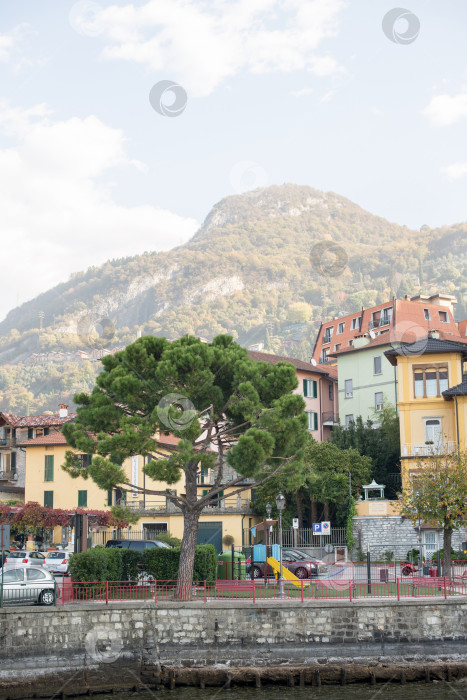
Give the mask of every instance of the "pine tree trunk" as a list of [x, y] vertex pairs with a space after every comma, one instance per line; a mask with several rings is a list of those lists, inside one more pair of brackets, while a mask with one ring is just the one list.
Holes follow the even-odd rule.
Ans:
[[329, 521], [329, 504], [330, 503], [326, 502], [324, 504], [324, 519], [325, 521]]
[[318, 521], [318, 512], [317, 508], [318, 506], [317, 502], [312, 500], [311, 503], [311, 519], [312, 523], [310, 524], [317, 523]]
[[453, 528], [445, 528], [443, 538], [443, 576], [451, 576], [451, 556], [452, 536]]
[[200, 513], [197, 509], [196, 511], [189, 510], [184, 513], [184, 531], [181, 545], [177, 587], [177, 599], [186, 600], [191, 599], [191, 591], [193, 576], [193, 571], [196, 543], [197, 545], [198, 525]]

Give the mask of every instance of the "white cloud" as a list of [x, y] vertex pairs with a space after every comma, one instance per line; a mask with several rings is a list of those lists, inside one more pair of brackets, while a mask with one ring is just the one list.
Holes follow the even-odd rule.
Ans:
[[[0, 150], [0, 208], [2, 215], [3, 262], [2, 269], [2, 305], [0, 317], [16, 304], [18, 295], [21, 302], [68, 278], [70, 273], [112, 258], [131, 255], [149, 250], [168, 249], [190, 238], [198, 226], [196, 221], [178, 216], [169, 211], [150, 205], [127, 207], [114, 202], [106, 177], [114, 166], [143, 167], [126, 156], [124, 135], [121, 131], [108, 126], [94, 116], [56, 122], [43, 104], [27, 111], [0, 105], [0, 132], [6, 133], [14, 145]], [[12, 264], [5, 264], [8, 256]]]
[[432, 122], [435, 126], [447, 126], [453, 124], [462, 118], [467, 116], [467, 92], [462, 92], [456, 95], [452, 95], [444, 94], [433, 97], [428, 105], [422, 112], [429, 117]]
[[7, 62], [10, 58], [13, 50], [14, 44], [14, 39], [12, 35], [0, 34], [0, 62]]
[[441, 173], [445, 175], [450, 179], [458, 179], [466, 175], [467, 175], [467, 163], [455, 163], [448, 166], [441, 167]]
[[[243, 70], [258, 74], [264, 73], [306, 70], [318, 76], [328, 75], [339, 70], [337, 62], [330, 56], [316, 53], [325, 38], [336, 37], [338, 13], [345, 5], [344, 0], [289, 0], [287, 4], [279, 0], [218, 0], [214, 3], [200, 3], [195, 0], [148, 0], [142, 5], [128, 3], [123, 6], [113, 5], [97, 12], [95, 2], [89, 25], [91, 34], [98, 25], [100, 36], [105, 42], [104, 56], [109, 59], [119, 59], [143, 64], [151, 73], [165, 71], [170, 78], [178, 80], [192, 95], [203, 96], [209, 94], [225, 80]], [[85, 32], [85, 17], [74, 16], [73, 24]], [[82, 6], [88, 8], [89, 2]]]

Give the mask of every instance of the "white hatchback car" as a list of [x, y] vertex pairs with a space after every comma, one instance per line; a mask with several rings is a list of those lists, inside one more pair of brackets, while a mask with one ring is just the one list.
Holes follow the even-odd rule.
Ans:
[[68, 574], [69, 561], [71, 553], [66, 551], [52, 551], [47, 553], [45, 560], [45, 565], [48, 570], [52, 573]]
[[27, 564], [33, 566], [45, 567], [45, 561], [46, 557], [43, 553], [36, 551], [31, 551], [15, 550], [9, 552], [5, 560], [5, 564]]

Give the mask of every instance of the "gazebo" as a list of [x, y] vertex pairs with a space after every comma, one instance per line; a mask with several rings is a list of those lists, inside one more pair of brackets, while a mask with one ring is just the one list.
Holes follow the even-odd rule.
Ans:
[[[385, 485], [381, 485], [377, 484], [373, 478], [372, 482], [367, 485], [362, 485], [364, 492], [364, 501], [375, 500], [384, 500], [384, 493]], [[368, 492], [373, 492], [378, 490], [379, 494], [378, 496], [370, 496]]]

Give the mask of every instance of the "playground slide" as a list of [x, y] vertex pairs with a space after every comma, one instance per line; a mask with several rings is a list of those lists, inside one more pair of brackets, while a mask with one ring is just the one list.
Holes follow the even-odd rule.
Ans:
[[[300, 587], [302, 584], [302, 580], [300, 579], [291, 572], [282, 564], [282, 574], [283, 578], [289, 581], [294, 585]], [[267, 562], [271, 567], [276, 574], [279, 574], [280, 570], [280, 563], [276, 559], [272, 557], [268, 557]], [[310, 582], [304, 581], [303, 584], [304, 586], [308, 586]]]

